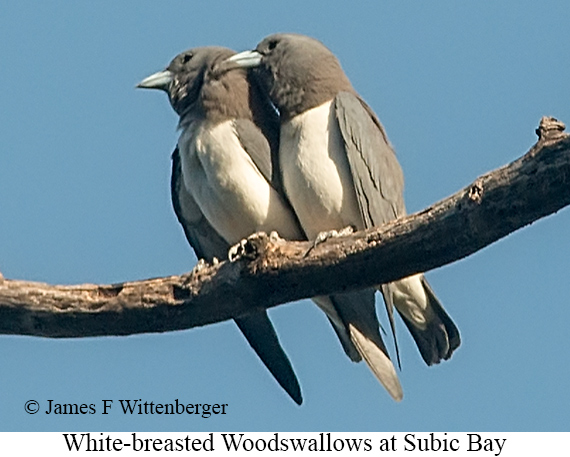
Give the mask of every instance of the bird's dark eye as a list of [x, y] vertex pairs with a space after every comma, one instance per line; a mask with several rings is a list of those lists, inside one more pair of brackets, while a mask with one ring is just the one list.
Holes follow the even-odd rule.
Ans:
[[268, 44], [268, 50], [271, 51], [277, 46], [277, 40], [271, 40]]
[[188, 53], [184, 55], [182, 59], [183, 64], [185, 64], [189, 62], [192, 59], [193, 55], [192, 53]]

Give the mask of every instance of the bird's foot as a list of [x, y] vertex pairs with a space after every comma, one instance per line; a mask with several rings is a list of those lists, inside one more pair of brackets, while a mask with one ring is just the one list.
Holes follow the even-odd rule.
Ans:
[[211, 263], [209, 263], [206, 259], [200, 258], [197, 263], [194, 267], [191, 272], [192, 273], [199, 273], [203, 271], [208, 269], [208, 268], [217, 266], [220, 262], [218, 258], [214, 257], [213, 256]]
[[194, 268], [195, 271], [200, 271], [207, 267], [208, 265], [207, 261], [204, 259], [202, 258], [198, 260], [198, 262]]
[[319, 233], [314, 241], [314, 247], [326, 241], [331, 238], [336, 238], [352, 234], [355, 230], [353, 226], [348, 226], [338, 231], [336, 230], [324, 231]]
[[272, 232], [269, 236], [264, 232], [257, 232], [240, 241], [229, 249], [228, 254], [228, 259], [231, 263], [243, 258], [254, 259], [259, 255], [259, 253], [261, 246], [267, 244], [267, 239], [273, 241], [280, 239], [276, 232]]
[[284, 239], [279, 236], [278, 232], [274, 231], [271, 231], [269, 235], [269, 240], [272, 242], [286, 241]]
[[333, 230], [320, 232], [304, 255], [305, 258], [314, 248], [332, 238], [338, 238], [338, 237], [350, 235], [355, 232], [355, 228], [352, 226], [348, 226], [340, 230]]
[[211, 263], [208, 263], [208, 261], [202, 258], [198, 260], [198, 262], [194, 268], [197, 271], [203, 270], [203, 269], [208, 267], [209, 266], [214, 266], [218, 265], [220, 261], [217, 257], [213, 257]]

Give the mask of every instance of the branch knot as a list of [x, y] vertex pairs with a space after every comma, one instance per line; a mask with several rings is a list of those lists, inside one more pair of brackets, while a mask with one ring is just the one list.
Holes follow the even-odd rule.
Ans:
[[558, 139], [563, 136], [565, 136], [564, 131], [566, 127], [564, 123], [560, 121], [553, 117], [543, 116], [541, 119], [539, 126], [535, 131], [540, 141], [553, 140]]
[[483, 194], [483, 187], [482, 180], [478, 179], [471, 185], [468, 191], [468, 198], [471, 202], [479, 204], [481, 203]]

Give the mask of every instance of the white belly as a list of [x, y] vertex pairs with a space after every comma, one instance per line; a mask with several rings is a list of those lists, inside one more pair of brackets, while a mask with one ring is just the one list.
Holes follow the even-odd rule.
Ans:
[[255, 232], [276, 230], [283, 238], [300, 239], [301, 235], [297, 227], [293, 216], [276, 191], [272, 188], [245, 151], [238, 139], [232, 121], [227, 121], [212, 127], [203, 122], [192, 124], [183, 131], [178, 142], [181, 160], [183, 181], [189, 193], [193, 196], [201, 211], [213, 227], [228, 243], [233, 244]]
[[356, 197], [350, 170], [338, 124], [331, 109], [331, 101], [298, 115], [281, 126], [280, 163], [286, 192], [308, 238], [313, 239], [321, 232], [353, 225], [358, 229], [363, 229], [363, 223]]

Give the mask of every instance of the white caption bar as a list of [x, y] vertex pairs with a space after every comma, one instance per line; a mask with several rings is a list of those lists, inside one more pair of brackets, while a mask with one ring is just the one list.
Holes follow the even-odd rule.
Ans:
[[240, 432], [192, 433], [179, 433], [123, 432], [119, 433], [83, 432], [60, 432], [56, 433], [0, 433], [0, 455], [37, 455], [54, 454], [58, 455], [92, 453], [119, 453], [127, 455], [154, 454], [178, 455], [188, 453], [209, 455], [246, 453], [250, 455], [258, 454], [271, 455], [291, 454], [314, 455], [325, 452], [329, 455], [345, 455], [350, 454], [391, 456], [438, 455], [442, 452], [449, 456], [485, 456], [518, 457], [522, 455], [546, 455], [553, 457], [570, 455], [570, 433], [499, 433], [495, 432], [435, 433], [416, 432], [404, 433], [332, 433], [324, 432], [274, 433]]

